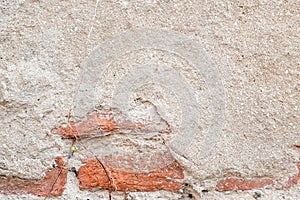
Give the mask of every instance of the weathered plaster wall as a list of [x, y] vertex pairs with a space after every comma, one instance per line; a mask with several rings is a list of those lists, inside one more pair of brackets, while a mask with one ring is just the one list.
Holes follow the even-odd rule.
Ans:
[[[31, 194], [54, 196], [55, 192], [23, 194], [17, 195], [10, 194], [28, 189], [14, 189], [19, 185], [25, 185], [34, 182], [36, 187], [42, 187], [35, 181], [44, 179], [47, 170], [61, 178], [59, 172], [72, 167], [79, 169], [84, 159], [99, 157], [114, 171], [113, 175], [117, 181], [119, 176], [143, 177], [140, 173], [149, 173], [162, 178], [170, 176], [183, 185], [180, 190], [175, 192], [170, 185], [170, 191], [129, 192], [128, 199], [188, 199], [190, 193], [195, 199], [300, 199], [299, 181], [300, 109], [300, 28], [300, 5], [298, 1], [265, 1], [261, 0], [237, 1], [151, 1], [58, 1], [24, 0], [23, 1], [0, 1], [0, 131], [0, 183], [1, 199], [44, 199]], [[201, 124], [184, 154], [186, 161], [175, 146], [171, 145], [175, 133], [180, 135], [183, 107], [178, 102], [177, 96], [160, 85], [143, 87], [136, 92], [127, 116], [113, 109], [114, 105], [110, 104], [111, 93], [123, 87], [115, 82], [131, 69], [135, 78], [134, 67], [139, 65], [173, 67], [187, 81], [197, 100], [194, 106], [199, 107], [199, 120]], [[188, 59], [171, 54], [171, 49], [138, 49], [126, 53], [127, 45], [108, 48], [110, 44], [118, 44], [117, 35], [136, 30], [149, 30], [149, 28], [174, 32], [191, 39], [193, 45], [200, 46], [206, 52], [205, 59], [213, 62], [222, 83], [224, 108], [224, 117], [222, 130], [214, 134], [215, 140], [212, 151], [202, 153], [200, 145], [208, 137], [207, 133], [214, 120], [214, 111], [211, 107], [214, 97], [209, 86], [210, 81], [202, 71], [193, 70]], [[91, 61], [101, 75], [98, 80], [88, 86], [97, 94], [91, 103], [97, 107], [97, 111], [83, 110], [97, 118], [84, 118], [77, 99], [84, 99], [79, 84], [88, 79], [84, 70], [88, 68]], [[68, 172], [65, 189], [62, 195], [54, 198], [63, 199], [108, 199], [108, 190], [88, 191], [79, 189], [81, 173], [78, 180], [73, 172]], [[60, 135], [66, 136], [67, 131], [73, 135], [75, 128], [80, 129], [77, 134], [85, 133], [88, 137], [75, 144], [78, 151], [68, 160], [72, 139], [62, 140]], [[101, 59], [108, 58], [119, 49], [125, 53], [111, 60], [105, 72], [99, 72]], [[68, 122], [68, 114], [71, 108], [79, 109], [80, 113], [73, 112], [74, 120], [81, 118], [73, 130], [65, 128]], [[114, 152], [123, 152], [122, 158], [133, 154], [134, 161], [122, 162]], [[166, 175], [164, 171], [173, 163], [180, 165], [180, 169], [174, 167], [176, 173]], [[50, 170], [58, 156], [63, 156], [65, 164], [61, 164]], [[124, 199], [124, 191], [111, 193], [114, 199]], [[97, 125], [104, 136], [95, 140], [92, 136], [98, 133]], [[114, 112], [111, 119], [96, 114]], [[180, 88], [170, 80], [166, 79], [165, 84], [170, 83], [172, 89]], [[127, 36], [136, 45], [144, 43], [135, 38]], [[154, 188], [161, 189], [167, 188], [153, 182]], [[137, 123], [152, 118], [151, 123]], [[97, 182], [98, 186], [107, 187], [106, 183]], [[96, 167], [94, 172], [104, 173]], [[112, 153], [115, 159], [108, 159]], [[164, 38], [163, 33], [156, 38]], [[170, 37], [170, 42], [178, 39]], [[159, 155], [152, 160], [152, 155]], [[184, 171], [183, 179], [180, 170]], [[183, 48], [184, 42], [178, 47]], [[137, 134], [130, 135], [131, 131]]]

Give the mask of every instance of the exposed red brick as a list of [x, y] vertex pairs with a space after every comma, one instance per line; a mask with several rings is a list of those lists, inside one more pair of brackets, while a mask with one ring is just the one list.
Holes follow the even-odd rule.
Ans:
[[[119, 191], [147, 191], [145, 192], [161, 190], [175, 191], [179, 191], [182, 185], [182, 184], [175, 179], [183, 179], [184, 177], [183, 171], [180, 167], [176, 161], [173, 161], [166, 166], [159, 168], [155, 168], [151, 171], [138, 171], [129, 170], [129, 168], [125, 168], [112, 166], [113, 163], [117, 163], [123, 158], [119, 157], [108, 157], [103, 159], [105, 167], [108, 172], [111, 179], [112, 185], [109, 185], [109, 180], [106, 174], [104, 169], [96, 158], [91, 158], [84, 161], [85, 165], [80, 168], [78, 172], [78, 177], [80, 185], [80, 190], [92, 190], [98, 188], [109, 189]], [[138, 160], [142, 164], [140, 167], [146, 163], [149, 161]], [[124, 161], [128, 161], [127, 160], [126, 156]]]
[[56, 160], [57, 166], [48, 170], [44, 178], [40, 180], [28, 179], [23, 179], [16, 177], [0, 176], [0, 192], [4, 194], [31, 194], [41, 196], [58, 196], [62, 195], [66, 181], [67, 173], [67, 169], [64, 162], [61, 157], [57, 157]]
[[[136, 128], [140, 128], [144, 125], [139, 122], [132, 122], [128, 120], [123, 116], [119, 116], [121, 115], [120, 113], [115, 113], [109, 112], [107, 113], [95, 113], [91, 115], [88, 115], [86, 120], [78, 122], [71, 122], [65, 127], [60, 127], [52, 130], [52, 133], [58, 134], [66, 138], [79, 137], [86, 137], [94, 135], [100, 135], [104, 133], [115, 133], [121, 131], [128, 130], [132, 130]], [[115, 120], [114, 118], [114, 114], [118, 115], [118, 119], [119, 118], [123, 120]]]
[[[96, 158], [92, 159], [88, 159], [83, 162], [86, 164], [79, 169], [78, 176], [80, 183], [80, 189], [85, 189], [92, 190], [95, 188], [101, 188], [122, 191], [152, 191], [161, 190], [178, 191], [181, 187], [181, 183], [175, 179], [184, 179], [183, 171], [170, 154], [162, 153], [152, 153], [149, 155], [143, 155], [145, 159], [141, 159], [140, 154], [137, 155], [117, 156], [113, 153], [109, 156], [102, 158], [106, 171]], [[72, 122], [66, 127], [61, 127], [53, 130], [53, 132], [67, 138], [71, 138], [90, 137], [96, 135], [108, 135], [103, 133], [113, 134], [121, 132], [126, 133], [145, 134], [149, 132], [155, 131], [170, 132], [168, 124], [158, 118], [154, 121], [149, 118], [150, 123], [146, 125], [139, 122], [131, 122], [126, 116], [119, 112], [113, 111], [108, 111], [106, 112], [98, 112], [87, 116], [86, 120], [80, 121], [76, 123]], [[108, 179], [107, 172], [108, 170], [110, 179]], [[137, 158], [137, 162], [131, 161]]]
[[294, 185], [298, 184], [298, 183], [300, 179], [300, 163], [297, 163], [298, 170], [298, 174], [294, 175], [295, 176], [290, 177], [287, 183], [283, 188], [284, 189], [288, 189], [292, 187]]
[[102, 114], [99, 113], [95, 114], [95, 117], [98, 123], [98, 124], [103, 132], [114, 132], [118, 130], [119, 129], [117, 124], [112, 114]]
[[248, 180], [232, 178], [228, 178], [228, 179], [221, 181], [217, 184], [216, 189], [219, 191], [239, 190], [250, 190], [255, 189], [262, 188], [268, 185], [273, 185], [274, 183], [272, 180], [268, 179], [256, 179]]

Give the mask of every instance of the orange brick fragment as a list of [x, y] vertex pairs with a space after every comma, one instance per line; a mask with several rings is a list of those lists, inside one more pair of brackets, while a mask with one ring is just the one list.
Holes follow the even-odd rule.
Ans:
[[56, 160], [57, 166], [54, 168], [48, 170], [44, 178], [40, 180], [27, 179], [23, 179], [16, 177], [0, 176], [0, 192], [4, 194], [31, 194], [41, 196], [58, 196], [62, 195], [66, 183], [67, 173], [67, 169], [64, 162], [61, 157], [57, 157]]
[[298, 183], [300, 179], [300, 163], [297, 163], [298, 172], [299, 173], [289, 178], [287, 183], [284, 187], [283, 185], [283, 189], [288, 189], [292, 187], [294, 185], [298, 184]]
[[99, 162], [96, 158], [91, 158], [84, 161], [85, 165], [80, 168], [78, 172], [78, 177], [80, 185], [80, 190], [92, 190], [98, 188], [109, 189], [119, 191], [145, 191], [145, 192], [161, 190], [175, 191], [179, 191], [182, 185], [182, 184], [175, 179], [183, 179], [184, 175], [182, 170], [176, 161], [174, 161], [166, 166], [147, 172], [143, 172], [131, 171], [124, 169], [118, 169], [110, 165], [106, 166], [105, 167], [109, 174], [112, 181], [112, 185], [109, 185], [109, 180], [103, 168]]
[[[126, 119], [125, 116], [117, 116], [123, 120], [115, 120], [114, 117], [113, 113], [93, 113], [95, 114], [88, 115], [86, 120], [78, 122], [71, 122], [65, 127], [60, 127], [52, 130], [52, 133], [60, 135], [66, 138], [81, 137], [86, 137], [96, 135], [107, 135], [103, 133], [116, 133], [116, 132], [132, 130], [136, 128], [140, 128], [144, 125], [138, 122], [132, 122]], [[121, 114], [119, 113], [114, 113], [119, 115]]]
[[217, 184], [216, 189], [219, 191], [239, 190], [250, 190], [255, 189], [262, 188], [268, 185], [272, 185], [274, 184], [272, 180], [268, 179], [258, 179], [248, 180], [232, 178], [228, 178], [228, 179], [222, 181]]
[[109, 115], [107, 118], [107, 116], [102, 114], [102, 116], [101, 118], [101, 114], [97, 113], [95, 116], [96, 120], [97, 120], [98, 124], [103, 132], [113, 132], [118, 130], [118, 126], [115, 120], [114, 119], [113, 115]]

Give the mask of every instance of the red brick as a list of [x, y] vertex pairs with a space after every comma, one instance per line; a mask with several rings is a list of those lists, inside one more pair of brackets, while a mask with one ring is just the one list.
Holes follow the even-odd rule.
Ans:
[[[96, 188], [101, 188], [122, 191], [152, 191], [161, 190], [178, 191], [181, 187], [181, 183], [175, 179], [184, 179], [183, 171], [170, 154], [166, 155], [162, 153], [150, 154], [144, 155], [144, 159], [138, 159], [138, 163], [132, 161], [132, 159], [137, 158], [137, 155], [117, 156], [112, 153], [113, 155], [101, 158], [114, 183], [110, 186], [108, 177], [104, 169], [96, 158], [91, 158], [84, 161], [85, 165], [79, 169], [78, 176], [80, 183], [80, 189], [85, 189], [92, 190]], [[66, 138], [71, 138], [90, 137], [105, 133], [112, 134], [120, 132], [125, 133], [132, 133], [132, 130], [136, 130], [134, 134], [145, 134], [150, 131], [156, 130], [168, 132], [170, 131], [168, 126], [163, 120], [150, 123], [146, 125], [138, 122], [133, 122], [129, 120], [122, 113], [113, 111], [108, 111], [106, 112], [98, 112], [87, 116], [86, 120], [80, 121], [76, 123], [72, 122], [66, 127], [61, 127], [53, 130], [53, 133], [58, 134]], [[140, 170], [131, 171], [138, 168]], [[150, 168], [152, 170], [144, 170]], [[166, 161], [167, 164], [162, 163]]]
[[41, 196], [59, 196], [63, 193], [66, 182], [67, 173], [67, 169], [64, 162], [61, 157], [57, 157], [56, 160], [57, 166], [48, 170], [44, 178], [40, 180], [28, 179], [23, 179], [16, 177], [12, 177], [4, 176], [0, 177], [0, 192], [4, 194], [31, 194]]
[[[104, 133], [113, 133], [111, 134], [121, 131], [132, 130], [134, 129], [143, 127], [143, 124], [142, 124], [138, 122], [132, 122], [126, 119], [126, 117], [121, 115], [120, 113], [116, 113], [110, 112], [105, 113], [101, 112], [103, 113], [95, 113], [87, 116], [87, 119], [83, 121], [76, 122], [70, 122], [68, 126], [56, 128], [52, 130], [52, 133], [60, 135], [66, 138], [81, 137], [87, 137], [95, 135], [100, 135]], [[113, 115], [117, 115], [118, 119], [123, 119], [121, 120], [115, 120], [115, 116]]]
[[[175, 160], [171, 162], [167, 165], [160, 168], [154, 167], [152, 171], [133, 171], [134, 168], [127, 167], [127, 168], [118, 167], [113, 166], [113, 163], [119, 163], [122, 157], [108, 157], [103, 159], [101, 162], [105, 163], [105, 167], [108, 172], [113, 184], [109, 186], [109, 180], [103, 168], [99, 162], [96, 158], [91, 158], [84, 161], [85, 165], [80, 168], [78, 173], [78, 177], [80, 185], [80, 190], [92, 190], [98, 188], [109, 189], [119, 191], [146, 191], [146, 192], [162, 190], [175, 191], [179, 191], [182, 185], [177, 179], [183, 179], [184, 177], [183, 171], [179, 165]], [[139, 160], [139, 163], [142, 163], [141, 168], [149, 162], [148, 160]], [[126, 156], [125, 156], [123, 161], [130, 162]], [[149, 165], [155, 165], [154, 161]], [[161, 156], [159, 159], [164, 160]], [[158, 162], [157, 158], [154, 159]]]
[[287, 183], [283, 188], [283, 189], [287, 189], [292, 187], [294, 185], [298, 184], [298, 183], [300, 179], [300, 163], [297, 163], [298, 172], [299, 173], [295, 175], [291, 177], [290, 177]]
[[216, 189], [219, 191], [239, 190], [250, 190], [255, 189], [262, 188], [269, 185], [273, 185], [274, 184], [272, 180], [268, 179], [256, 179], [248, 180], [233, 178], [228, 178], [228, 179], [221, 181], [217, 184]]

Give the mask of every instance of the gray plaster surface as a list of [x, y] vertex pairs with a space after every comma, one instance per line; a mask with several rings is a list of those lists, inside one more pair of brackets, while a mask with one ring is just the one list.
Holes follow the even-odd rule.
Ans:
[[[100, 105], [125, 106], [120, 104], [141, 97], [155, 105], [160, 116], [169, 122], [177, 136], [166, 136], [167, 146], [188, 172], [191, 180], [199, 192], [202, 188], [209, 189], [208, 193], [201, 194], [202, 199], [253, 199], [254, 191], [224, 193], [215, 191], [214, 187], [218, 181], [228, 177], [250, 178], [255, 177], [271, 178], [279, 185], [285, 183], [290, 176], [298, 173], [295, 163], [299, 161], [300, 154], [293, 147], [300, 144], [300, 50], [300, 3], [296, 1], [266, 1], [262, 0], [236, 1], [154, 1], [58, 1], [25, 0], [21, 1], [0, 1], [0, 174], [19, 176], [23, 178], [42, 178], [43, 174], [52, 164], [56, 156], [68, 154], [70, 142], [51, 134], [51, 129], [67, 123], [68, 111], [73, 108], [75, 117], [81, 117], [92, 109], [84, 106], [78, 100], [93, 106]], [[103, 191], [92, 193], [78, 190], [78, 182], [71, 173], [68, 177], [67, 189], [61, 199], [107, 199], [107, 192]], [[263, 199], [300, 199], [299, 185], [289, 190], [264, 189], [260, 191]], [[180, 199], [183, 195], [161, 191], [152, 193], [131, 193], [132, 199]], [[189, 48], [191, 53], [194, 45], [199, 49], [200, 61], [211, 63], [215, 70], [212, 76], [208, 76], [209, 68], [205, 71], [193, 67], [194, 57], [187, 57]], [[142, 85], [138, 90], [131, 91], [129, 86], [134, 78], [151, 73], [150, 80], [163, 80], [159, 85]], [[184, 138], [181, 127], [186, 124], [197, 127], [190, 132], [188, 148], [177, 146], [176, 139]], [[210, 127], [221, 121], [215, 119], [220, 105], [214, 105], [217, 99], [224, 104], [222, 123], [222, 129], [209, 133]], [[185, 80], [191, 93], [182, 97], [171, 90], [184, 91], [176, 81], [177, 74]], [[40, 199], [29, 195], [13, 196], [0, 195], [1, 199]], [[88, 62], [93, 62], [96, 77], [87, 75]], [[224, 91], [219, 99], [214, 92], [213, 81]], [[125, 90], [133, 94], [123, 101], [116, 95]], [[77, 165], [84, 155], [79, 152], [69, 163]], [[91, 88], [92, 99], [80, 91], [80, 87]], [[124, 193], [113, 193], [114, 199], [124, 199]], [[164, 70], [157, 72], [149, 70], [159, 66], [165, 66]], [[176, 73], [168, 77], [168, 69], [175, 69]], [[128, 104], [125, 109], [134, 109], [136, 104]], [[208, 151], [203, 149], [203, 143], [212, 148]], [[118, 79], [131, 71], [127, 79]], [[188, 111], [194, 111], [193, 115], [184, 115]], [[148, 34], [150, 29], [150, 36], [137, 36], [141, 34]], [[195, 122], [191, 122], [193, 116], [197, 116]], [[179, 51], [172, 45], [175, 41]], [[183, 97], [188, 99], [180, 105]], [[186, 109], [183, 105], [194, 106]], [[105, 69], [101, 67], [105, 61]]]

